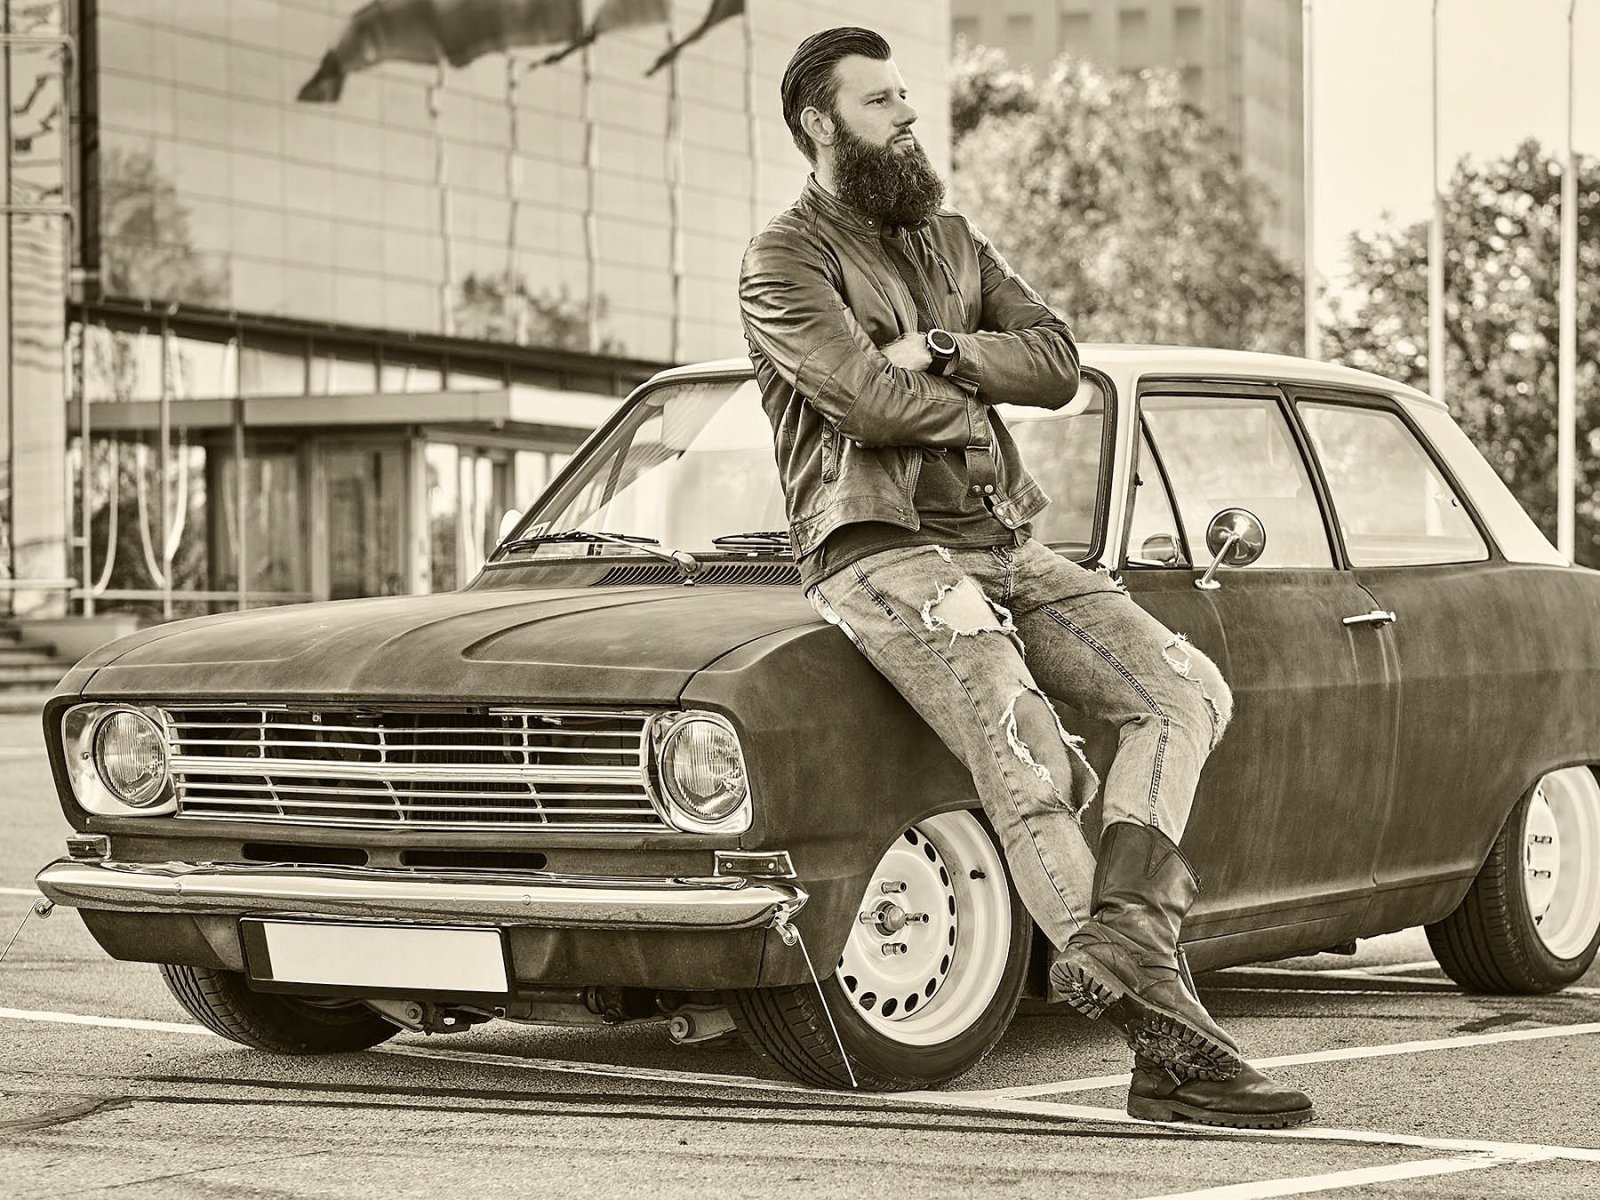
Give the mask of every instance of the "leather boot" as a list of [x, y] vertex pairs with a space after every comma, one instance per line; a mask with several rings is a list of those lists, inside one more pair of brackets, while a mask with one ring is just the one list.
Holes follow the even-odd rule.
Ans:
[[1230, 1080], [1181, 1079], [1151, 1060], [1136, 1056], [1127, 1102], [1128, 1115], [1141, 1119], [1155, 1121], [1191, 1120], [1202, 1124], [1242, 1128], [1279, 1128], [1306, 1123], [1316, 1117], [1311, 1099], [1302, 1091], [1280, 1084], [1245, 1062]]
[[1143, 824], [1116, 821], [1103, 831], [1092, 894], [1093, 915], [1069, 940], [1050, 970], [1052, 998], [1065, 999], [1073, 1008], [1091, 1018], [1107, 1015], [1123, 1033], [1136, 1054], [1173, 1070], [1182, 1078], [1227, 1079], [1241, 1068], [1238, 1047], [1185, 986], [1178, 958], [1178, 939], [1181, 922], [1198, 893], [1198, 881], [1176, 845], [1157, 829]]

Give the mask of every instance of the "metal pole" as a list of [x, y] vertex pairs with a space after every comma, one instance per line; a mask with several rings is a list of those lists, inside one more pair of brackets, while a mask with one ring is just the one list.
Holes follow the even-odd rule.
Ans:
[[96, 613], [93, 586], [92, 528], [93, 472], [91, 423], [91, 404], [87, 388], [88, 323], [86, 318], [79, 322], [76, 341], [78, 351], [72, 374], [78, 393], [80, 421], [80, 463], [79, 496], [81, 538], [82, 616], [91, 617]]
[[1303, 243], [1304, 335], [1304, 355], [1311, 359], [1321, 359], [1320, 332], [1316, 313], [1318, 285], [1314, 258], [1313, 57], [1313, 0], [1303, 0], [1302, 14], [1303, 129]]
[[242, 612], [247, 606], [248, 592], [247, 565], [247, 536], [248, 525], [246, 508], [247, 498], [246, 478], [245, 397], [236, 393], [233, 403], [233, 418], [234, 498], [236, 513], [235, 557], [237, 581], [237, 607]]
[[1431, 25], [1432, 109], [1431, 163], [1433, 195], [1433, 207], [1429, 241], [1428, 264], [1428, 371], [1429, 392], [1442, 402], [1445, 397], [1444, 254], [1444, 199], [1441, 187], [1439, 158], [1440, 78], [1439, 68], [1440, 50], [1439, 0], [1433, 0]]
[[[675, 55], [667, 67], [668, 78], [667, 118], [665, 136], [665, 174], [668, 187], [670, 228], [669, 249], [672, 299], [669, 350], [669, 360], [675, 363], [681, 360], [684, 285], [683, 188], [683, 136], [678, 59]], [[667, 22], [667, 42], [670, 48], [674, 41], [674, 30], [670, 11]]]
[[439, 195], [440, 228], [442, 241], [442, 279], [440, 285], [440, 315], [442, 333], [451, 337], [456, 330], [452, 301], [454, 269], [452, 235], [452, 197], [449, 182], [447, 147], [442, 125], [442, 95], [446, 79], [443, 63], [437, 67], [435, 82], [427, 89], [427, 103], [431, 129], [435, 142], [435, 182]]
[[585, 195], [583, 219], [585, 247], [585, 324], [587, 347], [591, 354], [599, 352], [599, 246], [597, 212], [599, 161], [599, 143], [594, 100], [594, 59], [592, 45], [585, 45], [580, 54], [581, 76], [581, 106], [584, 131]]
[[163, 322], [161, 335], [162, 343], [162, 380], [159, 400], [158, 493], [159, 537], [161, 577], [159, 581], [162, 592], [162, 616], [171, 620], [173, 607], [171, 558], [168, 552], [170, 527], [169, 506], [169, 449], [171, 434], [171, 405], [173, 386], [173, 347], [171, 329]]
[[747, 149], [750, 166], [750, 224], [752, 237], [760, 231], [762, 166], [758, 99], [756, 95], [754, 15], [753, 6], [747, 3], [742, 14], [742, 26], [744, 45], [744, 71]]
[[1569, 0], [1567, 19], [1567, 73], [1566, 152], [1562, 179], [1561, 202], [1558, 345], [1557, 547], [1570, 560], [1575, 559], [1577, 283], [1578, 211], [1578, 164], [1574, 140], [1575, 83], [1575, 22], [1576, 0]]
[[519, 198], [521, 178], [519, 102], [519, 82], [523, 65], [516, 55], [508, 52], [506, 59], [506, 97], [509, 126], [506, 166], [506, 184], [508, 196], [507, 250], [505, 300], [512, 340], [517, 344], [526, 344], [528, 335], [527, 311], [517, 287], [517, 243], [520, 206]]

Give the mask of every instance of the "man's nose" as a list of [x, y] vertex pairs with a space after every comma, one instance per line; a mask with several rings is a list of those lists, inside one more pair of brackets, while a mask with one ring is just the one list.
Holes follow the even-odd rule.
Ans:
[[919, 112], [907, 101], [901, 99], [900, 104], [901, 110], [896, 119], [897, 129], [907, 129], [919, 119]]

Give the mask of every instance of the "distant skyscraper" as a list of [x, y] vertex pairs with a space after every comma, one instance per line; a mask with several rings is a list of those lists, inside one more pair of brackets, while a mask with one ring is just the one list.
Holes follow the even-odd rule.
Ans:
[[1014, 63], [1042, 74], [1063, 51], [1081, 56], [1108, 70], [1134, 72], [1154, 66], [1178, 70], [1185, 97], [1224, 129], [1246, 168], [1270, 194], [1265, 223], [1268, 240], [1289, 262], [1300, 263], [1303, 253], [1302, 0], [951, 0], [952, 32], [971, 41], [1003, 49]]

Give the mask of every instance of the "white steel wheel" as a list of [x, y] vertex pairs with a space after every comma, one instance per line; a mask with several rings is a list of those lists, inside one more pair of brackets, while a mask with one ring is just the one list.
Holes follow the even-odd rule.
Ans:
[[1523, 864], [1528, 911], [1543, 945], [1557, 958], [1572, 959], [1584, 952], [1600, 926], [1600, 784], [1589, 769], [1578, 766], [1546, 774], [1533, 793], [1524, 827]]
[[1004, 1033], [1017, 1007], [1026, 977], [1034, 927], [1011, 882], [993, 834], [980, 813], [958, 810], [918, 821], [884, 850], [846, 933], [844, 950], [823, 983], [740, 989], [726, 993], [731, 1014], [747, 1043], [796, 1079], [826, 1087], [890, 1091], [931, 1087], [960, 1075], [981, 1060]]
[[1004, 865], [988, 834], [970, 813], [954, 812], [929, 818], [912, 827], [884, 854], [873, 874], [837, 969], [837, 977], [857, 1016], [879, 1034], [907, 1045], [937, 1045], [961, 1034], [979, 1021], [993, 1002], [1006, 971], [1013, 916]]
[[1576, 981], [1588, 970], [1600, 948], [1600, 783], [1591, 767], [1577, 766], [1547, 772], [1511, 811], [1476, 879], [1455, 911], [1425, 929], [1436, 958], [1451, 979], [1474, 991], [1509, 993], [1548, 993]]

